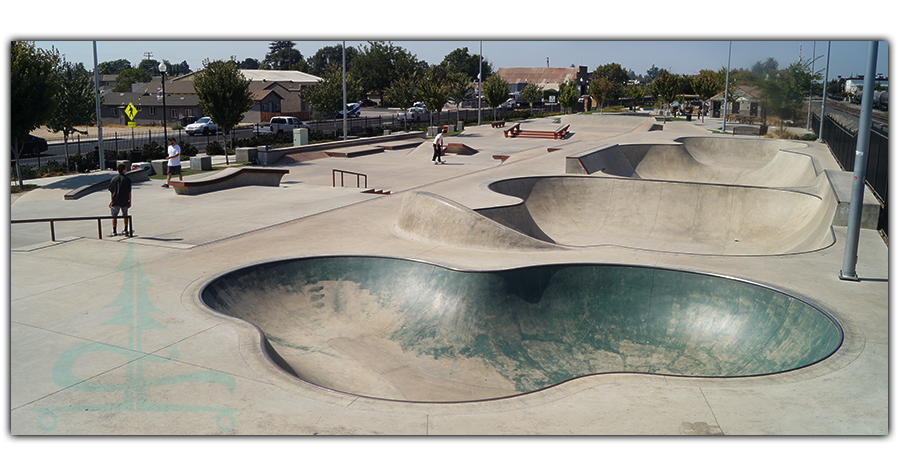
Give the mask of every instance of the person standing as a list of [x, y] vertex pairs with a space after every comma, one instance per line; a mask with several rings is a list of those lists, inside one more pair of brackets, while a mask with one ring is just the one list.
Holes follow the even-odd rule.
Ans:
[[181, 170], [181, 162], [180, 158], [181, 154], [181, 149], [176, 143], [174, 138], [170, 138], [169, 143], [167, 161], [167, 179], [163, 187], [167, 188], [169, 187], [169, 183], [173, 174], [177, 174], [180, 182], [183, 180]]
[[117, 216], [121, 210], [124, 222], [124, 230], [123, 235], [127, 237], [132, 237], [133, 231], [130, 230], [128, 213], [132, 200], [132, 180], [125, 175], [127, 168], [126, 164], [118, 164], [117, 169], [118, 174], [110, 182], [108, 188], [111, 195], [111, 201], [109, 205], [112, 218], [112, 232], [108, 237], [114, 237], [118, 235], [117, 230]]
[[444, 135], [447, 131], [444, 128], [435, 138], [433, 142], [434, 153], [432, 160], [435, 164], [444, 164], [445, 162], [441, 159], [443, 150], [443, 143]]

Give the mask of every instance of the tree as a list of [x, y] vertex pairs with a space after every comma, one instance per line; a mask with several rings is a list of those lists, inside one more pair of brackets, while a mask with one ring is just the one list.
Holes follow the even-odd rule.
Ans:
[[[320, 117], [330, 117], [343, 108], [343, 73], [340, 63], [332, 63], [326, 70], [321, 79], [316, 85], [309, 87], [304, 90], [304, 98]], [[348, 74], [347, 83], [347, 99], [353, 101], [357, 100], [360, 95], [360, 87], [352, 77]]]
[[488, 106], [492, 108], [494, 112], [494, 119], [496, 119], [496, 109], [499, 105], [507, 100], [509, 96], [509, 84], [498, 75], [494, 74], [483, 82], [483, 97]]
[[[401, 77], [401, 78], [393, 82], [383, 93], [383, 99], [392, 104], [398, 106], [402, 109], [410, 107], [418, 98], [418, 78], [414, 75]], [[406, 127], [406, 123], [409, 119], [404, 119], [404, 127]]]
[[375, 42], [371, 41], [366, 45], [360, 46], [359, 51], [353, 62], [353, 68], [352, 73], [362, 92], [380, 95], [396, 80], [403, 76], [407, 76], [417, 69], [421, 69], [421, 66], [414, 55], [404, 49], [389, 42]]
[[[446, 55], [440, 65], [457, 71], [462, 72], [468, 76], [470, 81], [477, 81], [479, 70], [479, 55], [470, 55], [466, 46], [462, 48], [458, 48]], [[492, 65], [481, 57], [481, 66], [482, 80], [485, 80], [493, 74]]]
[[448, 88], [450, 101], [453, 101], [456, 106], [457, 112], [457, 121], [459, 117], [459, 107], [462, 103], [464, 101], [472, 96], [475, 90], [470, 86], [471, 78], [465, 73], [457, 71], [451, 69], [451, 70], [448, 76]]
[[653, 64], [652, 64], [650, 69], [649, 69], [645, 72], [647, 73], [646, 78], [651, 81], [655, 80], [657, 77], [660, 71], [660, 69]]
[[559, 100], [561, 105], [565, 108], [571, 109], [577, 104], [579, 96], [577, 88], [578, 84], [574, 82], [560, 84], [560, 93]]
[[233, 56], [231, 60], [225, 61], [218, 60], [211, 62], [207, 58], [203, 62], [203, 69], [194, 77], [193, 84], [199, 100], [200, 105], [205, 115], [209, 116], [223, 131], [223, 139], [226, 149], [226, 164], [228, 163], [226, 134], [232, 131], [235, 126], [242, 121], [244, 113], [252, 108], [254, 102], [253, 95], [249, 88], [250, 81], [245, 78], [236, 65], [236, 61]]
[[678, 77], [665, 70], [661, 70], [653, 82], [653, 86], [658, 97], [659, 104], [662, 108], [667, 110], [670, 103], [674, 101], [678, 91]]
[[606, 77], [602, 76], [598, 78], [595, 74], [589, 85], [588, 93], [600, 106], [602, 115], [603, 108], [603, 104], [610, 99], [614, 91], [616, 84]]
[[[146, 71], [149, 75], [154, 76], [160, 76], [161, 74], [158, 68], [160, 63], [158, 60], [152, 59], [143, 59], [136, 68]], [[167, 62], [167, 68], [169, 65]]]
[[13, 41], [11, 45], [10, 88], [10, 103], [12, 152], [15, 158], [17, 178], [21, 189], [24, 185], [19, 166], [19, 159], [30, 132], [48, 121], [57, 108], [59, 77], [55, 70], [60, 57], [56, 50], [47, 51], [36, 47], [33, 42]]
[[630, 87], [629, 94], [632, 100], [632, 104], [631, 108], [633, 112], [635, 106], [639, 106], [643, 103], [643, 99], [646, 93], [646, 89], [641, 85], [634, 85]]
[[533, 103], [541, 99], [543, 94], [543, 87], [538, 85], [534, 83], [528, 83], [525, 87], [521, 92], [522, 98], [529, 102], [530, 113], [533, 113]]
[[699, 73], [692, 81], [692, 90], [698, 95], [701, 100], [707, 100], [724, 89], [720, 87], [720, 83], [717, 79], [714, 71], [707, 69], [702, 69]]
[[761, 76], [765, 76], [769, 74], [769, 73], [778, 69], [778, 61], [774, 57], [770, 57], [765, 61], [758, 61], [752, 66], [750, 71], [757, 74]]
[[98, 65], [98, 70], [99, 74], [118, 74], [122, 71], [126, 69], [130, 69], [131, 65], [129, 61], [124, 59], [120, 59], [118, 60], [103, 62]]
[[113, 89], [114, 92], [131, 92], [133, 83], [143, 83], [152, 81], [152, 76], [146, 70], [138, 68], [129, 68], [131, 69], [126, 69], [119, 73], [116, 79], [116, 84]]
[[301, 53], [293, 48], [296, 44], [291, 41], [274, 41], [270, 43], [269, 50], [263, 61], [263, 66], [265, 69], [278, 70], [291, 70], [308, 71], [308, 66]]
[[769, 78], [760, 82], [760, 86], [766, 105], [767, 110], [778, 116], [781, 121], [781, 128], [784, 128], [786, 119], [795, 119], [803, 108], [804, 98], [810, 91], [815, 81], [821, 79], [821, 74], [817, 72], [813, 74], [810, 70], [812, 60], [799, 60], [790, 65], [787, 69], [774, 71], [769, 74]]
[[241, 69], [246, 69], [253, 70], [260, 69], [260, 64], [259, 60], [252, 58], [247, 57], [237, 65]]
[[432, 118], [435, 113], [440, 113], [449, 99], [448, 71], [439, 65], [428, 69], [425, 73], [422, 81], [419, 86], [419, 92], [423, 102], [430, 113], [429, 117]]
[[93, 125], [96, 121], [94, 83], [91, 74], [85, 70], [84, 65], [80, 63], [76, 64], [70, 63], [63, 60], [57, 71], [60, 84], [57, 95], [58, 108], [51, 117], [47, 124], [50, 130], [63, 133], [66, 162], [67, 167], [69, 154], [67, 142], [70, 135], [75, 133], [86, 134], [88, 132], [78, 130], [77, 126]]
[[[312, 56], [307, 59], [308, 72], [314, 75], [319, 76], [325, 74], [327, 68], [332, 64], [336, 64], [340, 67], [343, 63], [344, 54], [343, 45], [339, 44], [334, 46], [327, 46], [320, 49]], [[346, 55], [347, 73], [351, 72], [354, 60], [358, 53], [357, 49], [350, 47], [346, 49]]]

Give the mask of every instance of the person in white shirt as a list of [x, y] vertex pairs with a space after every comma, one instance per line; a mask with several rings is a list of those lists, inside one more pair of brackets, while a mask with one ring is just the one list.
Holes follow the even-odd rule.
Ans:
[[183, 181], [181, 170], [181, 162], [180, 158], [181, 154], [181, 149], [176, 143], [174, 138], [170, 138], [169, 143], [167, 161], [167, 180], [163, 187], [168, 188], [173, 174], [178, 174], [179, 181]]
[[434, 153], [432, 160], [436, 165], [445, 163], [441, 158], [443, 150], [443, 144], [444, 134], [446, 133], [446, 129], [443, 130], [436, 136], [433, 142]]

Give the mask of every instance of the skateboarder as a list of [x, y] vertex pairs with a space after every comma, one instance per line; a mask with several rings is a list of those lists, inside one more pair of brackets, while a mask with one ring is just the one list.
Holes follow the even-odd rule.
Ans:
[[434, 138], [433, 144], [434, 152], [432, 160], [436, 165], [445, 163], [441, 158], [443, 150], [443, 143], [444, 135], [448, 130], [444, 129]]

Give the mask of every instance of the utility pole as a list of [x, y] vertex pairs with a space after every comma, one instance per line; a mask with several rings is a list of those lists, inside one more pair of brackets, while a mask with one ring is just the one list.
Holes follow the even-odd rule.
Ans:
[[731, 51], [732, 43], [733, 42], [729, 41], [728, 65], [726, 69], [726, 83], [724, 96], [723, 101], [723, 120], [722, 131], [726, 132], [727, 109], [728, 99], [727, 101], [728, 95], [729, 79], [730, 69]]
[[347, 102], [346, 79], [346, 62], [345, 41], [342, 41], [342, 72], [343, 94], [343, 109], [342, 113], [343, 117], [343, 140], [347, 141]]
[[823, 77], [823, 83], [822, 106], [820, 118], [819, 136], [816, 142], [824, 142], [823, 136], [824, 126], [824, 122], [826, 109], [827, 87], [827, 78], [830, 65], [830, 51], [831, 41], [828, 41], [828, 49], [826, 57], [826, 67], [825, 74]]

